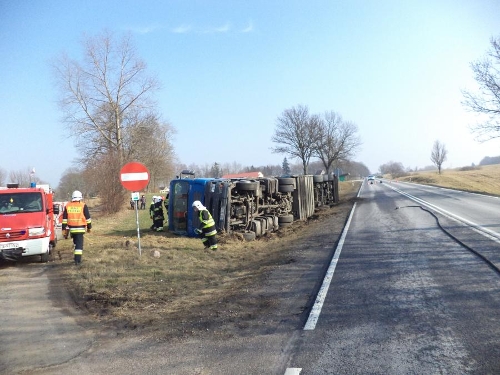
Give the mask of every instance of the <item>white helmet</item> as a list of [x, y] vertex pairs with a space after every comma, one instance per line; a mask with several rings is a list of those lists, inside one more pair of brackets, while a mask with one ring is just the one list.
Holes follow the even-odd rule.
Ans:
[[72, 193], [72, 201], [79, 201], [83, 199], [82, 193], [80, 191], [76, 190]]
[[203, 205], [199, 200], [197, 200], [193, 202], [192, 207], [198, 209], [196, 210], [201, 210], [199, 211], [206, 209]]

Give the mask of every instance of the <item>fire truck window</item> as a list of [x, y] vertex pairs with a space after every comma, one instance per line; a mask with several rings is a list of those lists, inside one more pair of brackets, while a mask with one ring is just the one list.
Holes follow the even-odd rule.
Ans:
[[37, 211], [41, 211], [42, 207], [41, 199], [41, 195], [37, 193], [32, 193], [34, 194], [29, 194], [26, 198], [26, 203], [24, 206], [24, 210], [27, 211], [33, 212]]

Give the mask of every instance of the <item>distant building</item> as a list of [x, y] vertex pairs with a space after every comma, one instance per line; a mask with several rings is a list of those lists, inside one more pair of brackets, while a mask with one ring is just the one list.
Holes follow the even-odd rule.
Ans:
[[243, 172], [245, 173], [229, 174], [223, 175], [222, 178], [227, 178], [231, 179], [232, 178], [260, 178], [265, 176], [260, 172]]

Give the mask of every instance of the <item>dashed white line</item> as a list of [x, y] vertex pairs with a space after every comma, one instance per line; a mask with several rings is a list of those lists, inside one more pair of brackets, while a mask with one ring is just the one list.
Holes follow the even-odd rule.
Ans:
[[285, 374], [283, 375], [299, 375], [302, 369], [303, 368], [287, 368]]

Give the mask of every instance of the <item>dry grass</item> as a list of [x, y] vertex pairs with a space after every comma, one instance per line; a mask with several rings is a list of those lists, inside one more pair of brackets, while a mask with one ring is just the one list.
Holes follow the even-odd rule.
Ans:
[[[145, 327], [174, 316], [185, 315], [187, 311], [203, 309], [206, 304], [232, 296], [251, 286], [259, 276], [279, 261], [286, 252], [288, 243], [300, 234], [301, 223], [295, 223], [291, 226], [277, 232], [271, 233], [256, 241], [246, 242], [237, 236], [219, 236], [219, 251], [204, 250], [200, 239], [177, 236], [167, 231], [158, 233], [149, 230], [151, 223], [147, 210], [139, 210], [141, 253], [139, 255], [135, 210], [125, 209], [116, 215], [105, 217], [93, 214], [93, 229], [90, 234], [86, 234], [82, 265], [77, 267], [72, 264], [72, 244], [70, 240], [60, 241], [58, 245], [58, 262], [76, 301], [96, 318], [126, 327]], [[346, 201], [357, 193], [360, 183], [341, 182], [341, 200]], [[160, 253], [159, 259], [153, 256], [156, 251]]]
[[427, 172], [415, 172], [408, 176], [400, 178], [398, 180], [445, 187], [466, 191], [486, 194], [500, 196], [500, 165], [490, 165], [486, 166], [481, 166], [471, 170], [451, 169], [443, 170], [441, 174], [438, 174], [437, 171]]

